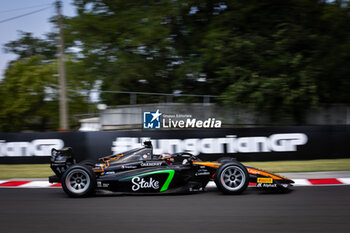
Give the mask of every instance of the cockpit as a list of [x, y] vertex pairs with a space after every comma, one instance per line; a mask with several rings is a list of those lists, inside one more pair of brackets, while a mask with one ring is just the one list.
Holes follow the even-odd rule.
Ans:
[[174, 154], [164, 153], [160, 155], [154, 155], [152, 145], [150, 141], [146, 141], [145, 143], [144, 141], [144, 147], [140, 148], [138, 148], [119, 154], [109, 156], [101, 158], [100, 160], [104, 162], [109, 161], [109, 163], [117, 164], [121, 163], [125, 163], [141, 161], [154, 160], [160, 160], [164, 161], [169, 164], [178, 163], [183, 163], [185, 159], [187, 161], [195, 160], [197, 158], [196, 157], [189, 153], [176, 153]]

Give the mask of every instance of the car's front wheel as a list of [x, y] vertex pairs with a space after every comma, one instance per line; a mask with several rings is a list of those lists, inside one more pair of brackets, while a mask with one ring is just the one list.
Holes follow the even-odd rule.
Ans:
[[232, 162], [228, 162], [221, 165], [216, 172], [214, 179], [216, 185], [219, 190], [226, 194], [239, 194], [243, 192], [247, 187], [249, 183], [249, 174], [245, 166], [240, 163], [236, 161], [230, 161]]
[[70, 167], [66, 170], [62, 177], [62, 187], [63, 189], [69, 196], [74, 197], [85, 197], [90, 195], [95, 192], [96, 184], [96, 179], [95, 175], [90, 167], [86, 165], [81, 165], [77, 164]]

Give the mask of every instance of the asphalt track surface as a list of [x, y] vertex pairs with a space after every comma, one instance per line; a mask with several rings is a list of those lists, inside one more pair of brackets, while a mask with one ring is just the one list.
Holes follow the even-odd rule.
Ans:
[[249, 189], [244, 194], [237, 196], [226, 196], [215, 190], [211, 190], [203, 193], [186, 195], [148, 196], [108, 195], [79, 199], [68, 198], [60, 188], [43, 189], [5, 188], [0, 188], [0, 232], [4, 233], [17, 232], [53, 233], [78, 232], [135, 232], [139, 233], [150, 232], [202, 232], [323, 232], [350, 232], [350, 185], [344, 186], [310, 187], [295, 187], [293, 192], [286, 194], [268, 194]]

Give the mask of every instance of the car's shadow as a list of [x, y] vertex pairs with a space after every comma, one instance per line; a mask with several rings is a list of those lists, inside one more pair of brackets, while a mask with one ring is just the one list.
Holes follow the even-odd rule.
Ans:
[[[98, 197], [127, 196], [181, 196], [196, 195], [200, 195], [208, 193], [223, 196], [230, 196], [219, 191], [217, 188], [213, 187], [208, 187], [210, 188], [207, 188], [203, 191], [193, 192], [189, 192], [167, 193], [130, 193], [114, 192], [102, 190], [96, 192], [94, 196], [94, 197]], [[270, 189], [264, 190], [256, 188], [249, 188], [239, 195], [265, 195], [267, 194], [272, 195], [285, 194], [289, 193], [293, 191], [292, 189]]]

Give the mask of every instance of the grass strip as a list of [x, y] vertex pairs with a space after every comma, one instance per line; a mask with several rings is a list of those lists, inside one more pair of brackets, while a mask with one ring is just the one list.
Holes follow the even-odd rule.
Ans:
[[34, 164], [8, 165], [1, 164], [0, 167], [0, 180], [15, 178], [46, 178], [51, 175], [55, 175], [51, 169], [49, 164]]
[[278, 161], [256, 162], [244, 162], [245, 165], [254, 167], [266, 170], [277, 173], [280, 172], [306, 172], [329, 171], [350, 171], [350, 159], [323, 159], [321, 160], [316, 160], [294, 161]]

